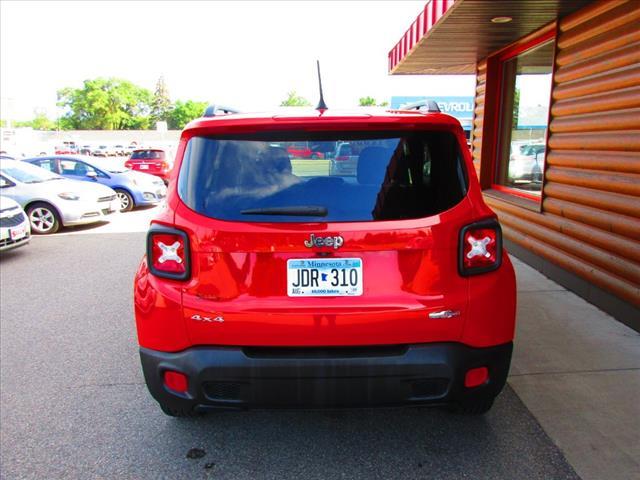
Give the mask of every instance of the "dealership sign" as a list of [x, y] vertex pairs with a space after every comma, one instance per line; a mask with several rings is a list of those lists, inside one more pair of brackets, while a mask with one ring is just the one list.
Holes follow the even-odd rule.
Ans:
[[391, 96], [390, 108], [395, 109], [399, 109], [404, 105], [424, 100], [432, 100], [436, 102], [442, 112], [453, 116], [461, 120], [469, 120], [473, 118], [474, 97], [452, 96]]

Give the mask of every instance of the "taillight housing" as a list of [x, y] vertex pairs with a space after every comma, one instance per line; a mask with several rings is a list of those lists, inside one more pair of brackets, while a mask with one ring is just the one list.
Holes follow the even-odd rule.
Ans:
[[132, 169], [133, 165], [128, 159], [124, 164], [125, 168], [130, 169]]
[[159, 277], [177, 280], [184, 280], [190, 277], [190, 258], [189, 239], [186, 233], [177, 229], [159, 225], [153, 224], [150, 229], [147, 236], [147, 260], [150, 272]]
[[460, 230], [459, 239], [458, 267], [460, 275], [465, 276], [486, 273], [497, 269], [500, 267], [502, 259], [502, 235], [500, 225], [496, 219], [489, 219], [467, 225]]
[[346, 161], [350, 158], [348, 156], [340, 155], [341, 156], [336, 156], [335, 159], [337, 161]]

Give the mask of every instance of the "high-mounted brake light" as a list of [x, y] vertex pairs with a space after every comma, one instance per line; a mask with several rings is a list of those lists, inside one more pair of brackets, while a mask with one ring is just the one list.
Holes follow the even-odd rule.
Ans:
[[460, 274], [465, 276], [489, 272], [495, 270], [500, 266], [502, 258], [502, 238], [500, 224], [494, 219], [490, 219], [465, 226], [461, 229], [459, 237], [459, 252], [458, 265]]
[[189, 277], [190, 273], [189, 244], [187, 233], [176, 229], [157, 225], [152, 225], [147, 237], [147, 260], [151, 273], [157, 276], [177, 280], [183, 280]]

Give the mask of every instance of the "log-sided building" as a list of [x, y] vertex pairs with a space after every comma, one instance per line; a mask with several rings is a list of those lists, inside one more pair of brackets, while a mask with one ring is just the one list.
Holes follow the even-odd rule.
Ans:
[[390, 74], [472, 74], [477, 77], [471, 145], [475, 168], [488, 204], [498, 214], [510, 252], [640, 332], [640, 0], [430, 0], [388, 55]]

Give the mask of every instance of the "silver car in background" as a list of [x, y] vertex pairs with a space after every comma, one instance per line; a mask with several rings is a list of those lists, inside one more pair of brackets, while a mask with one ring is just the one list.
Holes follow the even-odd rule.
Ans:
[[10, 198], [0, 195], [0, 251], [16, 248], [28, 244], [31, 234], [29, 222], [25, 213], [19, 204]]
[[346, 142], [341, 142], [337, 144], [335, 152], [330, 161], [330, 176], [355, 176], [357, 171], [358, 155], [354, 155], [353, 149], [350, 143]]
[[545, 144], [540, 142], [513, 142], [511, 146], [511, 152], [508, 170], [509, 178], [512, 182], [521, 186], [524, 184], [535, 184], [539, 185], [542, 181], [544, 167], [545, 153]]
[[120, 204], [115, 191], [103, 185], [66, 179], [61, 176], [27, 163], [14, 160], [2, 159], [0, 163], [0, 194], [13, 199], [25, 210], [30, 222], [32, 233], [43, 234], [55, 233], [61, 226], [75, 226], [108, 220], [109, 216], [120, 209]]

